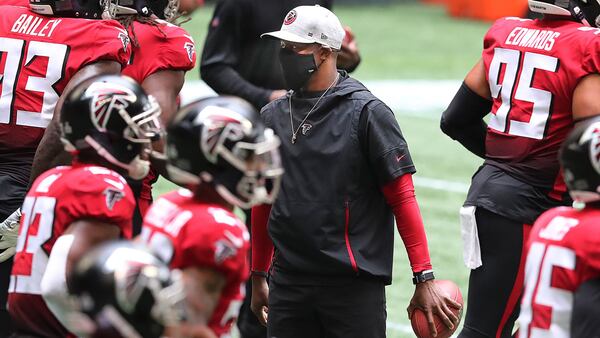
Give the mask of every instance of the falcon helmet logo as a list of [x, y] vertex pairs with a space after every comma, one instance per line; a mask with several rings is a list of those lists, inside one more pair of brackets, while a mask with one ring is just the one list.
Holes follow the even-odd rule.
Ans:
[[105, 199], [108, 210], [112, 210], [115, 204], [124, 198], [124, 194], [122, 191], [114, 189], [109, 187], [109, 188], [104, 189], [106, 190], [102, 193], [105, 195]]
[[92, 96], [90, 114], [91, 112], [91, 121], [98, 130], [104, 132], [113, 112], [117, 112], [122, 109], [126, 109], [130, 104], [137, 101], [137, 96], [129, 89], [123, 86], [117, 84], [104, 82], [94, 82], [89, 86], [87, 90]]
[[193, 61], [193, 57], [195, 53], [195, 47], [193, 43], [187, 42], [184, 45], [184, 49], [186, 50], [188, 57], [190, 61]]
[[293, 23], [297, 18], [297, 13], [294, 9], [287, 14], [287, 15], [284, 21], [284, 25], [289, 25]]
[[252, 129], [252, 123], [241, 115], [231, 110], [215, 106], [207, 106], [196, 118], [195, 123], [199, 124], [204, 123], [200, 144], [200, 147], [206, 159], [215, 165], [218, 160], [218, 155], [227, 150], [224, 144], [226, 141], [236, 142], [244, 138]]

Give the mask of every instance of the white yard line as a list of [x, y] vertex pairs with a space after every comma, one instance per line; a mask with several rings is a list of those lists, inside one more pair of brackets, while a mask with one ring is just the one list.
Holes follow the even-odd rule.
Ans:
[[[364, 81], [365, 86], [371, 90], [375, 96], [379, 98], [389, 106], [396, 112], [413, 116], [436, 119], [440, 118], [437, 112], [441, 113], [451, 101], [461, 84], [461, 80], [380, 80], [376, 81]], [[182, 103], [184, 104], [198, 98], [217, 95], [203, 81], [187, 81], [184, 86], [181, 93]]]
[[405, 333], [414, 334], [411, 326], [409, 325], [401, 324], [388, 321], [386, 324], [387, 329], [401, 332]]
[[414, 185], [417, 187], [429, 188], [430, 189], [440, 190], [458, 193], [467, 193], [470, 185], [463, 183], [425, 177], [413, 176]]

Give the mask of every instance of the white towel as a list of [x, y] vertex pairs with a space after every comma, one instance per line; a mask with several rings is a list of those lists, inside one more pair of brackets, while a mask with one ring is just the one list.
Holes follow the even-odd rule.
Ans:
[[475, 269], [482, 266], [481, 253], [476, 220], [475, 214], [476, 208], [475, 206], [469, 206], [467, 207], [461, 207], [460, 212], [461, 232], [463, 244], [463, 258], [466, 266], [471, 269]]

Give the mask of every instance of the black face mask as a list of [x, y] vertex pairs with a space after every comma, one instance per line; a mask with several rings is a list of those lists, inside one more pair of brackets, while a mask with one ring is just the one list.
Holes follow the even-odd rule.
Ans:
[[282, 48], [279, 55], [285, 81], [287, 85], [287, 89], [298, 90], [305, 86], [311, 76], [318, 68], [314, 59], [313, 54], [304, 55], [298, 54], [288, 49]]

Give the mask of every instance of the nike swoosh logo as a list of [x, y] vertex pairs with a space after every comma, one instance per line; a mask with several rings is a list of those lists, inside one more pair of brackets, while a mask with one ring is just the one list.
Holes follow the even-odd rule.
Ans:
[[237, 248], [242, 248], [244, 244], [244, 240], [237, 237], [227, 230], [225, 230], [224, 233], [225, 237]]
[[123, 190], [125, 186], [124, 185], [123, 183], [106, 178], [104, 178], [104, 181], [109, 184], [115, 187], [120, 190]]
[[396, 157], [396, 161], [399, 162], [406, 156], [406, 154], [402, 154], [404, 155], [398, 156]]

